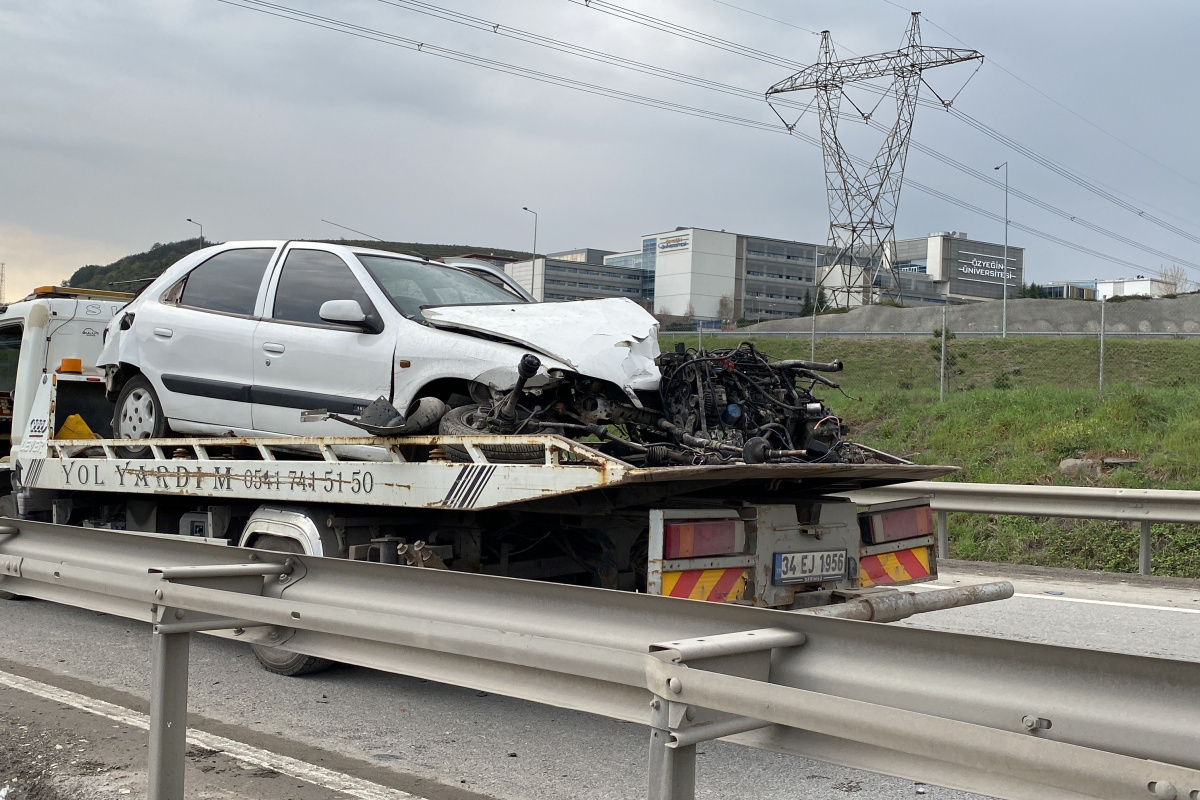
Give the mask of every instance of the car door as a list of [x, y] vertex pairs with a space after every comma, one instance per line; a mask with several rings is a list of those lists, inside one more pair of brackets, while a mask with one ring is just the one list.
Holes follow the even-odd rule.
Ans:
[[362, 431], [337, 421], [300, 423], [302, 410], [324, 409], [353, 417], [379, 396], [391, 398], [396, 331], [378, 325], [374, 331], [322, 321], [318, 312], [323, 303], [330, 300], [355, 300], [372, 319], [379, 320], [376, 308], [351, 268], [340, 256], [330, 251], [294, 246], [287, 251], [272, 281], [267, 308], [254, 334], [253, 428], [262, 432], [304, 436], [360, 436]]
[[133, 331], [137, 339], [140, 368], [155, 386], [166, 416], [179, 432], [203, 432], [205, 427], [193, 428], [188, 423], [238, 430], [251, 429], [250, 387], [253, 375], [253, 335], [258, 322], [255, 312], [263, 279], [275, 251], [272, 247], [226, 249], [205, 260], [156, 299], [145, 303], [137, 310]]

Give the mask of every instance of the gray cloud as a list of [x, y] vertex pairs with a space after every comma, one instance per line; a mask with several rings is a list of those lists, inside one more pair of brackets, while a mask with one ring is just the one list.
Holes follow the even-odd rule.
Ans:
[[[390, 238], [526, 247], [531, 236], [526, 204], [540, 211], [539, 248], [634, 248], [639, 234], [686, 224], [822, 242], [827, 222], [820, 151], [787, 137], [699, 120], [550, 86], [271, 17], [211, 0], [100, 2], [8, 2], [0, 12], [0, 175], [0, 223], [48, 236], [131, 249], [195, 234], [185, 217], [203, 220], [208, 234], [219, 239], [339, 235], [321, 216]], [[924, 5], [926, 43], [957, 45], [934, 22], [990, 58], [961, 96], [958, 107], [1066, 165], [1189, 222], [1200, 222], [1196, 185], [1132, 152], [1008, 76], [1005, 67], [1194, 181], [1200, 181], [1191, 156], [1197, 112], [1190, 100], [1199, 57], [1192, 43], [1200, 7], [1188, 2], [1145, 3], [1134, 11], [1117, 2], [1014, 2], [975, 4], [939, 0]], [[446, 7], [605, 51], [760, 91], [788, 72], [622, 21], [564, 0], [439, 0]], [[762, 102], [731, 98], [590, 62], [432, 19], [370, 0], [335, 3], [293, 0], [294, 7], [546, 72], [765, 121], [775, 118]], [[1200, 248], [1078, 189], [936, 110], [919, 110], [915, 138], [982, 171], [1009, 159], [1013, 186], [1154, 247], [1200, 262]], [[897, 47], [908, 15], [882, 0], [737, 0], [736, 4], [816, 30], [830, 28], [846, 56]], [[816, 59], [817, 37], [707, 0], [624, 0], [625, 5], [806, 63]], [[907, 189], [898, 224], [904, 237], [951, 228], [998, 240], [1000, 225]], [[1027, 248], [1031, 277], [1042, 279], [1119, 274], [1121, 269], [1013, 231], [1011, 242]], [[1003, 194], [913, 152], [909, 177], [1001, 213]], [[1162, 262], [1013, 200], [1011, 218], [1154, 269]], [[930, 75], [933, 86], [953, 92], [971, 70]]]

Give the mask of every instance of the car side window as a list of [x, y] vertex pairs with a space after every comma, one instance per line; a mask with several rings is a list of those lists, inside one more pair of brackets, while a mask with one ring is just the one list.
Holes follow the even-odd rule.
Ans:
[[177, 304], [189, 307], [232, 314], [253, 315], [255, 303], [265, 270], [274, 252], [274, 248], [249, 248], [227, 251], [216, 254], [188, 273], [182, 284], [172, 288], [163, 298], [164, 302], [172, 302], [178, 297]]
[[341, 258], [329, 252], [304, 249], [293, 249], [289, 253], [283, 267], [276, 291], [272, 317], [277, 320], [313, 324], [327, 324], [319, 316], [320, 305], [331, 300], [356, 300], [367, 315], [375, 310], [352, 271]]

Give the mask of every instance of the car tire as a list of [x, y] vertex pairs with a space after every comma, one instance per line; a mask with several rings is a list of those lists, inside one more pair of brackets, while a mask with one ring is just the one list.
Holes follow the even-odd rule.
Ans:
[[[138, 439], [161, 438], [169, 434], [161, 402], [151, 382], [144, 376], [139, 374], [130, 378], [121, 389], [115, 405], [112, 425], [114, 439]], [[120, 456], [128, 458], [149, 458], [152, 452], [148, 446], [123, 446], [115, 448]]]
[[[439, 425], [439, 434], [449, 436], [477, 435], [488, 433], [480, 425], [481, 421], [480, 406], [473, 404], [450, 409], [441, 419]], [[512, 444], [514, 445], [480, 445], [479, 449], [491, 463], [524, 464], [541, 464], [545, 462], [545, 448], [540, 445]], [[446, 444], [441, 447], [452, 462], [468, 463], [473, 460], [464, 447]]]
[[[322, 658], [259, 645], [252, 645], [255, 654], [261, 665], [270, 672], [284, 676], [293, 677], [324, 671], [334, 666], [335, 662]], [[255, 538], [252, 548], [263, 550], [304, 555], [303, 547], [296, 540], [279, 536], [264, 535]]]

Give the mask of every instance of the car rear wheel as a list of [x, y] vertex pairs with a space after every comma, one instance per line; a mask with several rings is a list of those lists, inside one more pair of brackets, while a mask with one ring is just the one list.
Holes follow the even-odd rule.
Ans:
[[[166, 419], [158, 396], [149, 380], [144, 375], [135, 375], [127, 381], [118, 396], [114, 411], [113, 428], [115, 438], [135, 440], [140, 439], [163, 438], [167, 433]], [[123, 446], [116, 449], [122, 456], [130, 458], [145, 458], [151, 455], [149, 446]]]
[[[489, 433], [485, 428], [483, 414], [479, 405], [465, 405], [447, 411], [441, 419], [439, 425], [439, 433], [448, 436], [479, 435]], [[513, 444], [511, 445], [480, 445], [479, 449], [491, 463], [510, 463], [539, 464], [545, 462], [545, 448], [539, 445]], [[467, 463], [472, 461], [470, 454], [461, 446], [445, 444], [442, 449], [452, 461]]]
[[[291, 677], [314, 673], [330, 668], [335, 662], [321, 658], [260, 645], [253, 645], [254, 652], [261, 665], [270, 672]], [[304, 550], [296, 540], [280, 536], [264, 535], [254, 540], [253, 549], [264, 550], [302, 555]]]

